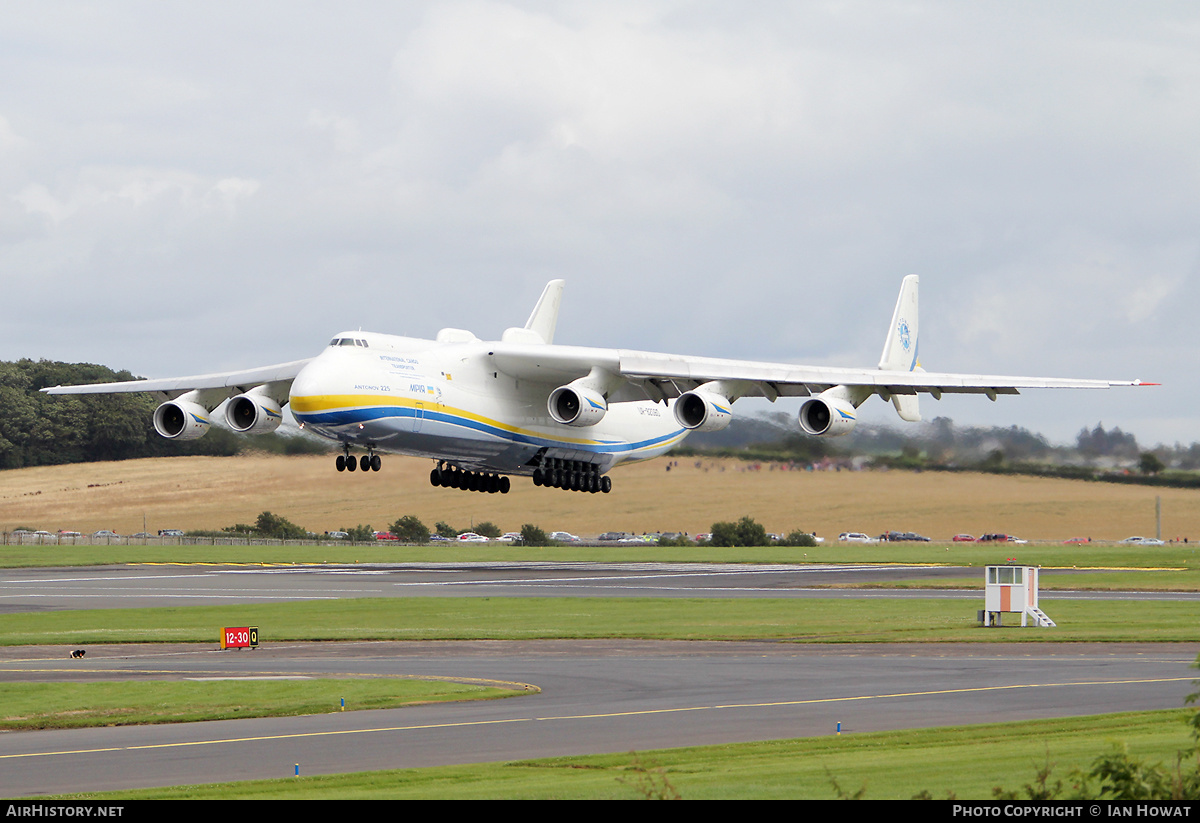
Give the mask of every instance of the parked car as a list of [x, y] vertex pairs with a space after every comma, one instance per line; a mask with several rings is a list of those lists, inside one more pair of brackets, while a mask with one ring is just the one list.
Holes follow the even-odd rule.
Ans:
[[511, 533], [506, 533], [501, 536], [491, 539], [491, 542], [501, 542], [510, 544], [521, 540], [521, 534], [516, 532], [509, 532]]
[[964, 534], [957, 534], [952, 538], [952, 542], [976, 542], [976, 538], [972, 535], [963, 533]]
[[598, 540], [606, 542], [613, 541], [618, 541], [629, 536], [629, 534], [624, 532], [605, 532], [598, 537]]
[[1132, 536], [1120, 541], [1121, 544], [1136, 545], [1148, 545], [1159, 546], [1164, 545], [1164, 541], [1158, 539], [1139, 536]]
[[480, 542], [485, 543], [489, 540], [487, 537], [471, 532], [465, 532], [458, 535], [457, 540], [461, 542]]
[[374, 531], [374, 536], [377, 541], [398, 541], [399, 539], [397, 536], [390, 532], [384, 531]]
[[437, 533], [430, 533], [428, 542], [433, 543], [449, 543], [454, 541], [449, 538]]
[[579, 542], [580, 538], [570, 533], [563, 531], [554, 531], [549, 535], [550, 539], [560, 542]]
[[1064, 545], [1082, 545], [1087, 544], [1091, 542], [1090, 538], [1080, 537], [1074, 537], [1064, 541]]
[[163, 529], [158, 531], [158, 535], [162, 537], [180, 537], [184, 536], [184, 531], [179, 529]]
[[100, 530], [91, 534], [91, 537], [96, 538], [117, 538], [121, 536], [110, 530]]
[[988, 533], [980, 536], [976, 542], [1009, 542], [1009, 535], [1001, 533]]
[[893, 542], [931, 542], [929, 537], [910, 532], [893, 532], [889, 531], [880, 536], [879, 540]]
[[863, 533], [841, 533], [838, 538], [839, 542], [864, 543], [872, 543], [877, 542], [876, 540]]

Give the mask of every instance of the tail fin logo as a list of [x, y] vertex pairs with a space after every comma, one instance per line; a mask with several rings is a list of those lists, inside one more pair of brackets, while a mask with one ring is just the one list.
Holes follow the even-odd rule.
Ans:
[[897, 329], [902, 346], [905, 351], [909, 350], [911, 346], [911, 337], [909, 325], [908, 325], [906, 320], [902, 318]]

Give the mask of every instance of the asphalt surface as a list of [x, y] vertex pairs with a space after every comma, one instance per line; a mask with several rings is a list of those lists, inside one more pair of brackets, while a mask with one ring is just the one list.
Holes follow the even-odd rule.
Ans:
[[[840, 721], [843, 733], [1181, 707], [1192, 686], [1197, 647], [1183, 644], [980, 644], [804, 646], [771, 642], [492, 641], [470, 642], [268, 644], [256, 651], [222, 652], [196, 645], [90, 647], [84, 660], [70, 660], [68, 647], [0, 647], [0, 682], [53, 680], [344, 676], [462, 678], [520, 684], [525, 696], [502, 700], [291, 718], [0, 734], [0, 797], [261, 778], [313, 774], [489, 761], [833, 734]], [[620, 566], [589, 564], [536, 564], [438, 567], [424, 566], [255, 569], [148, 567], [6, 571], [0, 574], [0, 608], [11, 611], [348, 597], [473, 595], [638, 596], [822, 596], [831, 590], [811, 589], [813, 580], [859, 583], [901, 571], [782, 567]], [[902, 574], [963, 575], [963, 570], [906, 570]]]

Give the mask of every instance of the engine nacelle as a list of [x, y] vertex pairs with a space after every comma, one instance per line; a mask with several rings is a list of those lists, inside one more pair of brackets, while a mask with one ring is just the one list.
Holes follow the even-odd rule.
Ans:
[[593, 426], [603, 418], [607, 411], [607, 402], [600, 392], [575, 384], [569, 384], [555, 389], [548, 397], [548, 411], [552, 418], [559, 423], [577, 427]]
[[282, 423], [282, 411], [280, 405], [269, 396], [252, 390], [229, 400], [226, 406], [225, 416], [228, 427], [237, 432], [255, 435], [273, 432]]
[[182, 441], [197, 439], [207, 433], [211, 424], [209, 412], [200, 404], [180, 399], [161, 404], [154, 412], [153, 422], [156, 432], [165, 438]]
[[817, 436], [839, 436], [847, 434], [856, 426], [857, 414], [854, 405], [843, 398], [833, 396], [826, 392], [809, 399], [802, 405], [799, 414], [799, 424], [807, 434]]
[[686, 429], [697, 431], [718, 431], [727, 427], [732, 419], [731, 402], [724, 397], [699, 390], [694, 390], [682, 394], [673, 405], [673, 413], [677, 422]]

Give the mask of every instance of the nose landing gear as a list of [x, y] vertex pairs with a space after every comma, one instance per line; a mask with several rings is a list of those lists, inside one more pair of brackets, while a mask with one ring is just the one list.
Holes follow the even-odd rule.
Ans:
[[368, 454], [357, 459], [350, 455], [350, 447], [348, 443], [343, 445], [343, 454], [337, 456], [335, 463], [337, 471], [341, 472], [346, 471], [353, 472], [360, 468], [363, 472], [372, 471], [381, 471], [381, 458], [373, 452], [373, 446], [368, 446]]

